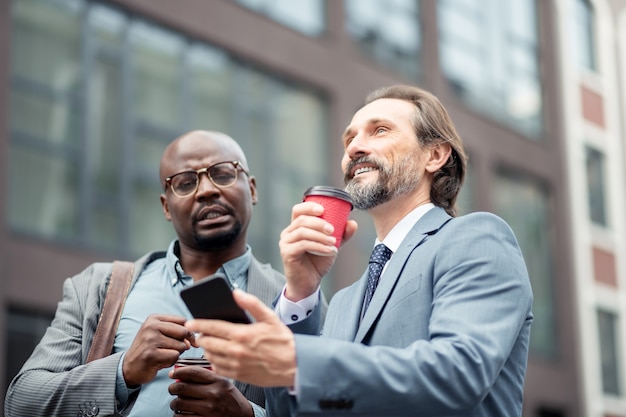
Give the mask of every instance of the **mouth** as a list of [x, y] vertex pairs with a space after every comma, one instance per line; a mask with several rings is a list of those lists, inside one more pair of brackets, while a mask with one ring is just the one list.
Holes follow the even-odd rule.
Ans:
[[228, 210], [224, 207], [220, 205], [212, 205], [210, 206], [206, 206], [201, 209], [195, 217], [196, 222], [210, 221], [224, 217], [230, 214]]
[[352, 168], [351, 173], [352, 178], [358, 177], [358, 176], [369, 172], [378, 171], [378, 169], [376, 166], [368, 164], [359, 164]]
[[376, 168], [372, 167], [363, 167], [356, 169], [353, 173], [353, 177], [355, 177], [359, 175], [364, 173], [373, 171], [377, 170]]

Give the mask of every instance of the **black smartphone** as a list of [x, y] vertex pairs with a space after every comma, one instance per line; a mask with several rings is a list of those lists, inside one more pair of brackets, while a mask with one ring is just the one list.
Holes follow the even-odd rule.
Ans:
[[227, 279], [224, 275], [218, 273], [202, 279], [190, 286], [181, 290], [180, 294], [194, 318], [219, 319], [237, 323], [242, 323], [246, 324], [251, 322], [246, 313], [236, 303], [232, 295], [232, 291]]

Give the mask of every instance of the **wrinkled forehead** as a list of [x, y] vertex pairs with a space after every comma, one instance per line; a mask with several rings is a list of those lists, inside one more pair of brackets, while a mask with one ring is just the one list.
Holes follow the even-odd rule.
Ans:
[[220, 162], [239, 160], [244, 162], [244, 157], [241, 150], [234, 142], [225, 140], [221, 138], [215, 138], [203, 136], [191, 136], [183, 138], [172, 146], [164, 155], [161, 165], [161, 174], [163, 178], [182, 171], [191, 170], [195, 170], [213, 165]]
[[398, 99], [388, 99], [379, 99], [367, 104], [358, 110], [354, 115], [350, 123], [347, 127], [344, 136], [348, 135], [352, 132], [372, 124], [385, 121], [392, 123], [399, 126], [412, 129], [412, 121], [416, 111], [415, 105], [407, 101]]
[[410, 102], [405, 100], [388, 98], [383, 98], [372, 101], [360, 108], [354, 115], [352, 121], [357, 121], [363, 119], [371, 118], [373, 116], [377, 116], [382, 117], [382, 116], [403, 118], [401, 117], [410, 118], [416, 110], [415, 106]]

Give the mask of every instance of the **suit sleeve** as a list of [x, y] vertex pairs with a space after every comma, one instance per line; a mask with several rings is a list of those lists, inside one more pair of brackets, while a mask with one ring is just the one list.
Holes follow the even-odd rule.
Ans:
[[[297, 404], [283, 402], [283, 410], [296, 410], [303, 415], [342, 413], [340, 414], [394, 416], [412, 415], [429, 416], [454, 415], [472, 410], [493, 391], [497, 379], [500, 387], [519, 387], [523, 382], [526, 364], [531, 313], [532, 295], [524, 261], [513, 233], [505, 222], [493, 215], [481, 214], [460, 219], [438, 233], [439, 246], [426, 247], [420, 255], [420, 273], [430, 277], [419, 291], [432, 291], [432, 302], [428, 303], [426, 317], [417, 317], [415, 312], [403, 307], [401, 301], [416, 294], [394, 294], [380, 314], [385, 316], [384, 324], [370, 330], [377, 337], [375, 345], [301, 335], [296, 335], [296, 348], [300, 386], [300, 394]], [[424, 320], [426, 333], [405, 343], [402, 339], [413, 330], [394, 325], [394, 320], [410, 327], [413, 321]], [[410, 264], [401, 274], [417, 274], [415, 264]], [[502, 392], [503, 402], [518, 394]], [[329, 317], [333, 308], [334, 299], [329, 309]]]
[[[63, 288], [63, 299], [58, 305], [54, 319], [42, 339], [20, 371], [11, 383], [7, 392], [5, 404], [5, 413], [6, 417], [23, 416], [46, 416], [50, 417], [76, 415], [87, 408], [98, 407], [100, 416], [114, 415], [117, 407], [115, 396], [116, 376], [121, 353], [114, 354], [87, 364], [82, 364], [89, 347], [85, 343], [85, 323], [95, 323], [89, 333], [92, 337], [99, 308], [98, 292], [93, 285], [90, 291], [88, 278], [94, 272], [88, 269], [81, 275], [65, 281]], [[88, 318], [84, 315], [86, 311], [92, 311], [94, 317]]]

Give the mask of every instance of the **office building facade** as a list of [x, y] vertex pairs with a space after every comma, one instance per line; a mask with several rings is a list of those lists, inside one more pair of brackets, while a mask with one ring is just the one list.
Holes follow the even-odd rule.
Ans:
[[[367, 93], [377, 87], [399, 83], [416, 84], [436, 94], [447, 107], [467, 147], [470, 159], [468, 177], [459, 201], [460, 212], [483, 210], [497, 213], [511, 224], [522, 247], [533, 285], [535, 314], [525, 392], [524, 417], [625, 417], [624, 362], [619, 346], [626, 346], [624, 239], [625, 189], [624, 111], [626, 23], [624, 1], [608, 0], [185, 0], [0, 0], [0, 14], [0, 98], [0, 165], [2, 172], [0, 218], [0, 321], [3, 389], [9, 382], [48, 326], [61, 295], [62, 281], [95, 261], [134, 259], [147, 251], [165, 248], [175, 235], [160, 211], [158, 165], [162, 150], [173, 138], [191, 129], [223, 130], [239, 141], [249, 157], [250, 170], [257, 178], [260, 200], [254, 211], [249, 240], [257, 257], [280, 268], [277, 243], [281, 230], [289, 223], [291, 206], [300, 200], [305, 189], [318, 184], [342, 186], [340, 135]], [[375, 235], [367, 215], [354, 212], [361, 237], [346, 243], [324, 288], [328, 297], [361, 275]]]

